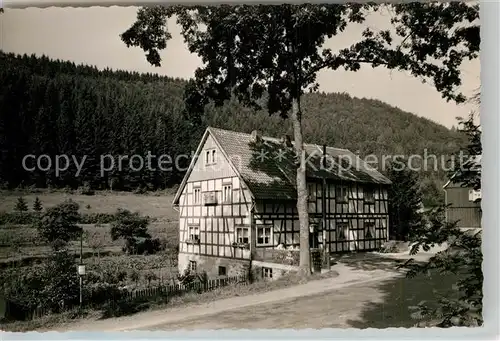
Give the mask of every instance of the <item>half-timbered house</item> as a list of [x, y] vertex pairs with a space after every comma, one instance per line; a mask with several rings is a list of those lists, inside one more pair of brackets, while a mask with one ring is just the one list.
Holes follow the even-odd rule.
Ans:
[[[188, 170], [175, 196], [173, 204], [179, 212], [179, 226], [180, 240], [178, 262], [179, 270], [206, 271], [209, 276], [232, 276], [259, 265], [263, 277], [274, 277], [291, 267], [272, 260], [273, 250], [297, 250], [299, 246], [299, 225], [296, 203], [297, 193], [295, 184], [297, 159], [290, 137], [280, 139], [260, 136], [256, 131], [249, 134], [208, 127], [204, 134]], [[388, 239], [388, 217], [387, 200], [389, 180], [348, 150], [305, 143], [306, 175], [309, 192], [310, 248], [325, 250], [329, 253], [376, 250]]]

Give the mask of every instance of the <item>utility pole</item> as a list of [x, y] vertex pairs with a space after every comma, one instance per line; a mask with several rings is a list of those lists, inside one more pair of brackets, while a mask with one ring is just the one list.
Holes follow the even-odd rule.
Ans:
[[[323, 262], [325, 265], [327, 270], [330, 270], [330, 257], [329, 250], [327, 242], [327, 223], [328, 225], [326, 209], [327, 211], [326, 196], [326, 192], [327, 194], [326, 188], [327, 184], [326, 179], [324, 174], [322, 177], [322, 224], [323, 230], [322, 228], [323, 240], [323, 254], [324, 258]], [[323, 149], [322, 166], [324, 171], [326, 171], [326, 145], [323, 145]]]
[[80, 309], [82, 308], [83, 304], [83, 277], [85, 273], [85, 268], [83, 264], [83, 228], [82, 228], [80, 236], [80, 260], [78, 268], [79, 282], [79, 303]]

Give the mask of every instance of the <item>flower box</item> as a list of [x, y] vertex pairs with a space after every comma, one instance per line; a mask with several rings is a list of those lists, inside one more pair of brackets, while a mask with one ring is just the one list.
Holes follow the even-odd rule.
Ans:
[[234, 248], [249, 249], [249, 244], [247, 243], [235, 243], [237, 242], [233, 243], [232, 245]]

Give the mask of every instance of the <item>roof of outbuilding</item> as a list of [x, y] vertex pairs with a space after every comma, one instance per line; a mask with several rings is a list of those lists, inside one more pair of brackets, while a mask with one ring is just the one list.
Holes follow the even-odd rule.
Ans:
[[482, 155], [480, 154], [478, 155], [473, 155], [468, 158], [462, 165], [462, 170], [457, 170], [449, 179], [443, 186], [444, 189], [451, 187], [462, 187], [462, 184], [460, 182], [456, 181], [456, 177], [460, 174], [463, 169], [467, 169], [469, 171], [476, 171], [480, 173], [481, 171], [481, 165]]

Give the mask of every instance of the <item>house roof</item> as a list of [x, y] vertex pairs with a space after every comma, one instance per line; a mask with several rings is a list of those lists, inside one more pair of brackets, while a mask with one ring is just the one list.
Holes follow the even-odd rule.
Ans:
[[[208, 133], [212, 136], [241, 179], [248, 187], [255, 198], [262, 199], [296, 199], [296, 176], [295, 155], [293, 147], [286, 147], [281, 139], [263, 136], [256, 142], [250, 134], [208, 127], [195, 155], [196, 157]], [[324, 177], [331, 180], [379, 184], [391, 184], [390, 180], [370, 166], [349, 150], [331, 147], [326, 147], [325, 167], [321, 167], [323, 147], [313, 144], [304, 144], [306, 163], [306, 177], [320, 179]], [[189, 169], [174, 201], [175, 205], [190, 174]]]
[[[469, 159], [463, 164], [464, 168], [465, 166], [470, 167], [468, 170], [481, 172], [481, 163], [482, 155], [474, 155], [469, 157]], [[461, 171], [456, 171], [445, 184], [444, 186], [443, 184], [443, 189], [449, 188], [448, 187], [452, 184], [459, 184], [454, 180], [459, 173]]]

